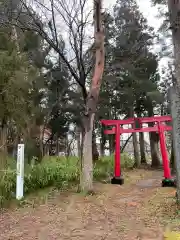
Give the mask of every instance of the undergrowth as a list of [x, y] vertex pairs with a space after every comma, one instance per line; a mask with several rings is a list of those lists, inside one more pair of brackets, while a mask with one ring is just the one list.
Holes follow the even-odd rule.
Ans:
[[[31, 166], [27, 164], [25, 165], [24, 182], [24, 192], [25, 194], [33, 192], [37, 190], [52, 186], [60, 189], [72, 184], [78, 184], [79, 180], [79, 166], [78, 159], [74, 157], [71, 157], [67, 159], [63, 157], [45, 157], [41, 163]], [[7, 170], [1, 174], [0, 187], [0, 205], [3, 206], [7, 203], [12, 199], [15, 198], [16, 186], [16, 171], [15, 166], [17, 165], [12, 162]], [[105, 179], [106, 178], [113, 174], [114, 164], [114, 156], [105, 157], [96, 162], [94, 166], [94, 179], [97, 180]], [[127, 155], [122, 155], [121, 162], [122, 168], [132, 168], [134, 163], [132, 159]]]

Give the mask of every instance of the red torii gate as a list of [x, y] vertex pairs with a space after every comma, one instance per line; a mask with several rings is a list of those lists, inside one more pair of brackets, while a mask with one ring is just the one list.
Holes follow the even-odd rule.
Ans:
[[[107, 134], [115, 134], [115, 157], [114, 172], [114, 176], [111, 181], [112, 184], [120, 184], [120, 185], [124, 183], [124, 181], [121, 175], [120, 154], [120, 138], [121, 134], [125, 133], [142, 132], [158, 132], [159, 134], [160, 146], [162, 157], [164, 172], [164, 178], [162, 182], [162, 186], [174, 186], [175, 184], [174, 180], [171, 175], [171, 172], [169, 164], [168, 153], [166, 147], [165, 137], [164, 132], [167, 131], [171, 131], [172, 127], [165, 124], [165, 122], [171, 122], [172, 120], [171, 116], [156, 116], [152, 117], [136, 118], [132, 118], [121, 120], [101, 120], [101, 123], [106, 126], [113, 126], [111, 130], [105, 130], [104, 133]], [[143, 127], [142, 124], [144, 123], [155, 123], [155, 125], [151, 127]], [[122, 125], [127, 125], [131, 123], [133, 127], [130, 129], [124, 129]]]

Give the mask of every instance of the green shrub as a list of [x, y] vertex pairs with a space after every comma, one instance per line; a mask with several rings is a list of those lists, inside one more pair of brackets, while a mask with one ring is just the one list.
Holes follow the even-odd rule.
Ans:
[[[68, 185], [73, 183], [77, 183], [79, 179], [79, 168], [78, 159], [74, 157], [68, 158], [69, 159], [64, 158], [54, 157], [45, 157], [41, 163], [32, 166], [28, 165], [25, 166], [24, 183], [24, 194], [29, 193], [39, 189], [45, 188], [50, 186], [54, 186], [57, 188], [61, 188], [65, 185]], [[3, 174], [0, 181], [0, 203], [1, 205], [5, 202], [15, 197], [16, 187], [16, 169], [7, 169]], [[95, 164], [94, 169], [94, 176], [95, 180], [104, 179], [113, 174], [114, 164], [114, 155], [109, 157], [105, 157], [101, 159]], [[121, 158], [122, 167], [128, 168], [132, 168], [133, 162], [128, 155], [123, 154]]]
[[130, 157], [127, 153], [123, 153], [125, 154], [122, 154], [121, 159], [121, 164], [122, 168], [127, 169], [132, 169], [134, 166], [134, 162], [135, 164], [134, 159], [135, 158]]
[[8, 201], [12, 198], [13, 198], [15, 193], [16, 187], [16, 174], [15, 170], [11, 170], [9, 169], [7, 170], [3, 172], [5, 173], [1, 174], [0, 187], [0, 205], [3, 205], [4, 203], [4, 202]]
[[[112, 177], [114, 170], [114, 155], [110, 155], [112, 156], [106, 156], [101, 159], [95, 164], [94, 171], [94, 178], [98, 180], [104, 178], [109, 177], [111, 175]], [[134, 165], [134, 160], [127, 154], [122, 154], [121, 157], [121, 168], [124, 169], [132, 169]]]

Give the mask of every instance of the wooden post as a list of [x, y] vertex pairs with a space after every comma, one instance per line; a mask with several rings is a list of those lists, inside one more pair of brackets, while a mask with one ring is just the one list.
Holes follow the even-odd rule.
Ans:
[[23, 191], [24, 185], [24, 144], [18, 144], [17, 159], [17, 171], [16, 188], [16, 198], [17, 200], [21, 200], [22, 199], [24, 195]]

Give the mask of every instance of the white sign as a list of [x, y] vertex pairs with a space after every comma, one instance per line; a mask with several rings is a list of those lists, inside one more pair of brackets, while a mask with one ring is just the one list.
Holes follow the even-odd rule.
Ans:
[[24, 195], [23, 193], [24, 177], [24, 144], [18, 144], [17, 157], [17, 171], [16, 188], [16, 199], [20, 200], [22, 199]]

